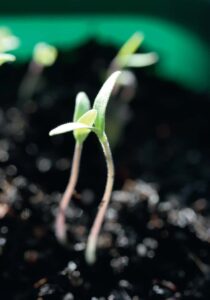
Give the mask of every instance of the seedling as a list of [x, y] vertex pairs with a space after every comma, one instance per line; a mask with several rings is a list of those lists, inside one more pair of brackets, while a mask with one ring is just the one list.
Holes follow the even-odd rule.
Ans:
[[77, 181], [81, 151], [83, 143], [91, 131], [95, 133], [100, 143], [106, 160], [107, 168], [107, 179], [104, 194], [101, 201], [98, 212], [90, 232], [87, 242], [85, 257], [87, 262], [91, 264], [95, 262], [96, 258], [96, 249], [98, 237], [110, 199], [112, 191], [114, 179], [114, 168], [113, 161], [108, 139], [105, 130], [105, 113], [109, 98], [115, 84], [121, 72], [116, 71], [106, 80], [95, 99], [92, 110], [89, 109], [89, 103], [85, 94], [78, 94], [74, 115], [74, 122], [61, 125], [50, 131], [49, 135], [54, 135], [63, 133], [73, 131], [76, 142], [71, 175], [66, 191], [61, 201], [57, 219], [56, 222], [56, 235], [61, 239], [65, 238], [65, 212], [72, 194]]
[[[90, 132], [91, 131], [86, 129], [86, 126], [91, 126], [95, 120], [96, 114], [96, 110], [90, 110], [90, 102], [87, 96], [83, 91], [77, 94], [75, 108], [73, 119], [73, 123], [65, 124], [60, 126], [54, 130], [50, 131], [50, 135], [52, 135], [66, 132], [64, 130], [70, 131], [70, 125], [72, 129], [75, 139], [75, 146], [73, 158], [72, 163], [71, 174], [65, 191], [61, 200], [55, 224], [55, 233], [57, 238], [62, 244], [66, 244], [66, 211], [75, 189], [77, 183], [79, 172], [80, 162], [83, 145], [84, 142]], [[82, 129], [82, 124], [86, 124], [85, 129]]]
[[109, 119], [108, 126], [111, 126], [112, 130], [109, 130], [109, 139], [112, 147], [119, 143], [119, 140], [122, 135], [123, 130], [126, 124], [129, 119], [130, 113], [128, 104], [135, 96], [137, 85], [137, 80], [135, 74], [127, 68], [136, 68], [148, 66], [153, 64], [157, 62], [158, 58], [157, 54], [153, 52], [147, 53], [135, 53], [144, 41], [144, 36], [142, 33], [136, 32], [124, 43], [112, 61], [107, 71], [107, 76], [113, 72], [117, 70], [122, 70], [121, 76], [119, 78], [113, 90], [112, 95], [116, 97], [117, 101], [112, 101], [110, 109]]
[[[136, 32], [124, 43], [112, 61], [108, 69], [107, 73], [108, 75], [113, 72], [117, 70], [123, 70], [122, 74], [119, 79], [113, 94], [117, 94], [118, 91], [121, 86], [126, 87], [126, 98], [125, 96], [127, 102], [132, 98], [135, 92], [135, 88], [136, 82], [135, 76], [129, 71], [124, 69], [131, 68], [136, 68], [148, 66], [152, 65], [158, 61], [158, 56], [155, 52], [145, 53], [135, 53], [142, 43], [144, 39], [144, 35], [142, 33]], [[127, 92], [128, 90], [129, 88], [129, 92]]]
[[37, 44], [36, 44], [33, 51], [33, 57], [30, 63], [26, 74], [23, 79], [19, 89], [19, 104], [23, 104], [26, 100], [30, 100], [32, 99], [35, 92], [39, 83], [41, 76], [45, 68], [48, 67], [52, 66], [55, 62], [57, 58], [58, 52], [57, 54], [57, 49], [53, 46], [46, 43], [41, 42]]
[[145, 53], [135, 53], [142, 43], [144, 39], [144, 35], [142, 33], [136, 32], [126, 41], [120, 49], [115, 57], [112, 61], [108, 70], [108, 74], [109, 72], [111, 73], [116, 70], [121, 70], [125, 68], [132, 67], [142, 67], [151, 65], [157, 62], [158, 58], [157, 54], [155, 52]]

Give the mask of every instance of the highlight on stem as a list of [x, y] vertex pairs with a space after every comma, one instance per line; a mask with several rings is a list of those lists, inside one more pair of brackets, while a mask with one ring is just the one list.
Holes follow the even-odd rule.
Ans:
[[121, 73], [120, 71], [116, 71], [106, 80], [96, 97], [93, 105], [93, 109], [90, 109], [89, 101], [86, 94], [82, 93], [79, 93], [76, 99], [76, 103], [73, 122], [61, 125], [50, 131], [49, 135], [54, 135], [73, 131], [75, 139], [75, 147], [71, 175], [65, 192], [61, 200], [55, 225], [56, 235], [60, 241], [65, 242], [66, 240], [66, 226], [65, 217], [66, 209], [72, 196], [78, 177], [80, 160], [81, 156], [82, 148], [84, 142], [91, 131], [95, 133], [101, 145], [105, 157], [107, 168], [107, 178], [104, 193], [94, 222], [89, 234], [86, 247], [85, 256], [87, 263], [92, 264], [96, 261], [96, 251], [98, 238], [100, 231], [111, 196], [114, 180], [114, 167], [111, 150], [109, 144], [109, 142], [105, 130], [105, 114], [107, 105], [112, 91]]

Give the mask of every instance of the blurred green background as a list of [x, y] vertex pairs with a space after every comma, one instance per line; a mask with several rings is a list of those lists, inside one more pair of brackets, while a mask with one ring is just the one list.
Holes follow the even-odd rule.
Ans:
[[93, 37], [103, 42], [110, 42], [119, 47], [131, 35], [138, 30], [145, 34], [144, 48], [150, 51], [156, 51], [160, 57], [160, 61], [157, 66], [157, 72], [158, 76], [175, 81], [186, 87], [199, 92], [210, 92], [210, 61], [209, 57], [210, 49], [210, 0], [178, 0], [174, 1], [168, 0], [151, 1], [153, 0], [138, 1], [134, 0], [126, 1], [113, 0], [101, 1], [61, 0], [56, 2], [47, 0], [43, 1], [31, 1], [21, 0], [16, 2], [6, 1], [0, 2], [0, 26], [8, 26], [21, 40], [21, 47], [13, 53], [17, 56], [18, 61], [23, 61], [30, 58], [33, 47], [38, 41], [46, 41], [64, 49], [83, 42]]

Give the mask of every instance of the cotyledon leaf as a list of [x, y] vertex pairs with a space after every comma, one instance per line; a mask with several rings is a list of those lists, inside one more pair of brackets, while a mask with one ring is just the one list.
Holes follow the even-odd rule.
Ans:
[[144, 40], [144, 36], [142, 33], [136, 32], [125, 42], [117, 54], [115, 58], [116, 61], [120, 66], [122, 69], [125, 65], [126, 67], [126, 62], [125, 58], [122, 62], [121, 58], [131, 55], [136, 52], [136, 51], [139, 47], [143, 41]]
[[122, 65], [126, 65], [126, 67], [142, 67], [149, 66], [157, 62], [158, 60], [158, 56], [155, 52], [151, 52], [149, 53], [145, 53], [128, 55], [122, 56], [120, 59], [120, 61]]
[[[92, 126], [94, 123], [96, 119], [97, 115], [97, 111], [95, 109], [91, 109], [81, 116], [77, 121], [78, 123], [85, 124], [87, 126]], [[81, 143], [80, 144], [84, 142], [84, 141], [87, 137], [91, 130], [89, 129], [84, 128], [81, 128], [74, 130], [73, 134], [77, 142]], [[92, 128], [93, 130], [93, 127]]]
[[73, 131], [77, 129], [88, 129], [90, 130], [94, 128], [91, 126], [89, 126], [85, 124], [77, 122], [68, 122], [70, 123], [66, 123], [59, 126], [50, 131], [49, 134], [50, 136], [62, 134], [68, 132]]
[[73, 117], [73, 121], [76, 122], [77, 122], [79, 118], [83, 115], [89, 110], [90, 110], [90, 101], [88, 97], [85, 92], [79, 92], [76, 97], [74, 113]]
[[117, 71], [110, 75], [110, 76], [105, 82], [101, 88], [95, 99], [93, 106], [93, 108], [97, 110], [97, 114], [95, 122], [95, 126], [98, 131], [100, 137], [101, 135], [102, 137], [105, 127], [105, 115], [107, 104], [114, 86], [118, 78], [121, 73], [121, 71]]

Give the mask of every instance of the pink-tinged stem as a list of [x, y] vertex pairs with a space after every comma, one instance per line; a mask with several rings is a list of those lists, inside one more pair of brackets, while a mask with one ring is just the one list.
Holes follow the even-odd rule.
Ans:
[[109, 144], [106, 136], [105, 134], [101, 140], [100, 140], [103, 151], [105, 156], [107, 167], [107, 178], [106, 185], [103, 197], [99, 206], [97, 215], [94, 222], [92, 227], [88, 238], [85, 256], [87, 263], [92, 264], [95, 262], [96, 258], [96, 250], [99, 233], [103, 222], [108, 205], [110, 200], [113, 187], [114, 179], [114, 168], [112, 156]]
[[20, 104], [24, 104], [25, 101], [30, 100], [33, 98], [35, 92], [39, 84], [39, 81], [43, 72], [44, 68], [44, 66], [36, 63], [34, 60], [32, 60], [29, 65], [28, 69], [20, 85], [18, 93], [19, 103]]
[[56, 218], [55, 227], [55, 233], [57, 238], [61, 243], [65, 243], [66, 241], [66, 211], [70, 201], [74, 192], [75, 188], [78, 178], [80, 164], [82, 148], [82, 144], [76, 143], [73, 157], [71, 173], [69, 181], [65, 191], [62, 198], [59, 206], [59, 210]]

